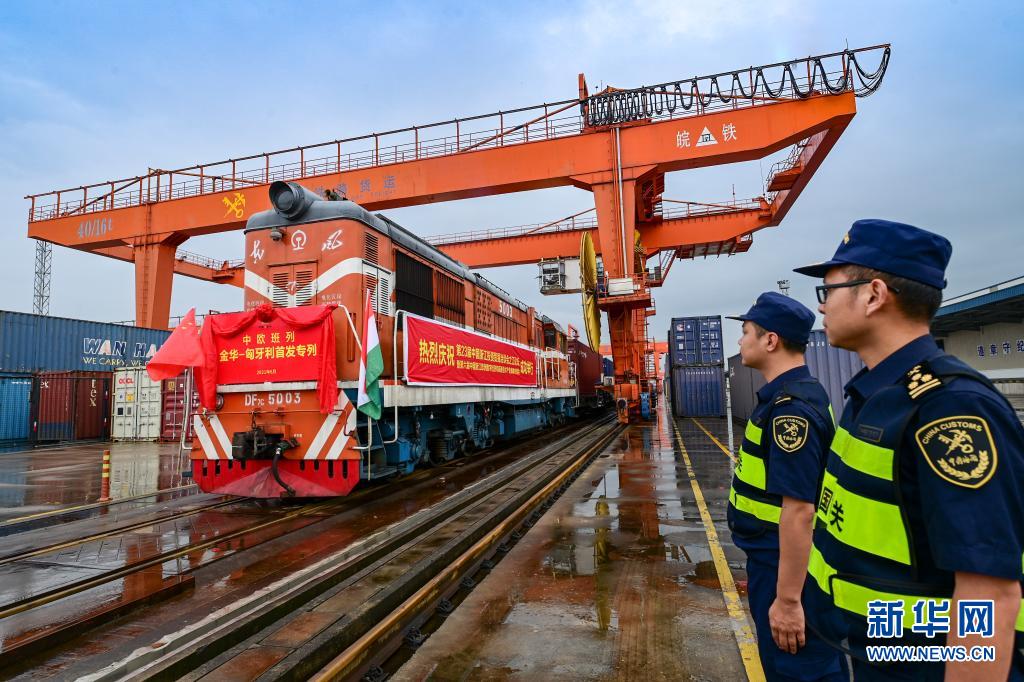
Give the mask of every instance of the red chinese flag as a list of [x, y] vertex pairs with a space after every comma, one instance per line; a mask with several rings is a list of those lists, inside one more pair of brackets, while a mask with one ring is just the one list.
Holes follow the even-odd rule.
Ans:
[[180, 375], [186, 368], [202, 366], [204, 362], [204, 355], [200, 341], [199, 329], [195, 321], [195, 310], [193, 307], [185, 316], [166, 341], [155, 354], [147, 365], [148, 374], [153, 381], [160, 381]]

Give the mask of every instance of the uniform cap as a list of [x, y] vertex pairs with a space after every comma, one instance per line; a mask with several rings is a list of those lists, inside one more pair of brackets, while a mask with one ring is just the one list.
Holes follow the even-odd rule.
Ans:
[[773, 332], [793, 343], [806, 344], [815, 319], [814, 313], [801, 303], [777, 292], [765, 292], [760, 295], [747, 313], [739, 316], [726, 316], [730, 319], [754, 322], [766, 330]]
[[952, 253], [952, 244], [942, 236], [911, 225], [880, 219], [863, 219], [855, 222], [843, 238], [831, 260], [798, 268], [794, 272], [815, 277], [823, 277], [832, 267], [849, 264], [857, 265], [915, 281], [943, 290], [946, 285], [944, 274]]

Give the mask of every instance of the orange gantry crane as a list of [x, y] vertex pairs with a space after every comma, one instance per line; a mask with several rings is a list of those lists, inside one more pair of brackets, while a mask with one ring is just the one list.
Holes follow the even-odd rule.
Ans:
[[[276, 180], [302, 180], [320, 192], [335, 192], [373, 210], [573, 185], [593, 193], [595, 215], [538, 226], [449, 235], [430, 240], [448, 253], [472, 267], [520, 264], [579, 255], [581, 234], [590, 233], [604, 268], [596, 305], [608, 315], [620, 417], [635, 412], [646, 385], [647, 317], [654, 313], [650, 288], [660, 286], [675, 259], [739, 253], [749, 249], [756, 229], [778, 225], [856, 113], [855, 97], [872, 94], [881, 84], [891, 53], [887, 44], [626, 90], [607, 88], [592, 95], [580, 74], [578, 98], [172, 170], [151, 169], [145, 175], [29, 196], [29, 237], [135, 263], [136, 324], [153, 327], [168, 326], [173, 273], [244, 287], [242, 262], [216, 262], [179, 249], [189, 237], [240, 229], [252, 213], [269, 208], [267, 185]], [[709, 203], [669, 202], [662, 197], [666, 172], [760, 159], [789, 147], [792, 153], [772, 168], [764, 194], [752, 200]]]

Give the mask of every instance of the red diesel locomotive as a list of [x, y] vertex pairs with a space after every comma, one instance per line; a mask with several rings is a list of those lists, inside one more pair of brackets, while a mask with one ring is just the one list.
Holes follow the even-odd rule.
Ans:
[[[561, 326], [385, 217], [346, 200], [328, 201], [295, 183], [275, 182], [269, 190], [273, 209], [253, 215], [246, 225], [245, 312], [207, 317], [202, 334], [215, 342], [205, 372], [212, 396], [194, 417], [195, 437], [191, 454], [194, 478], [203, 491], [261, 497], [347, 495], [360, 480], [408, 473], [421, 463], [438, 463], [491, 445], [495, 440], [560, 423], [582, 407], [604, 403], [592, 384], [601, 371], [599, 354], [573, 339], [573, 363], [568, 356], [570, 340]], [[383, 411], [379, 419], [370, 419], [354, 408], [359, 373], [363, 306], [367, 296], [372, 303], [384, 362]], [[337, 399], [324, 403], [331, 382], [337, 382]]]

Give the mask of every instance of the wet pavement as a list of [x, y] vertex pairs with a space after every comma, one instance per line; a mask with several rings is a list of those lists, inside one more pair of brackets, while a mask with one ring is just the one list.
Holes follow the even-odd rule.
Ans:
[[[396, 674], [394, 680], [737, 680], [747, 678], [735, 632], [748, 625], [746, 611], [729, 613], [713, 558], [712, 547], [671, 421], [659, 408], [657, 421], [627, 428], [449, 617]], [[742, 552], [731, 545], [724, 518], [731, 475], [729, 455], [711, 438], [726, 444], [725, 419], [681, 419], [675, 421], [732, 574], [741, 589], [745, 584]]]
[[46, 654], [0, 673], [4, 677], [14, 675], [28, 679], [47, 678], [72, 679], [94, 671], [125, 656], [137, 648], [148, 646], [163, 636], [176, 631], [295, 571], [310, 565], [383, 527], [400, 520], [479, 480], [520, 457], [533, 446], [526, 445], [479, 459], [465, 458], [441, 467], [423, 470], [388, 484], [371, 485], [342, 500], [332, 514], [320, 517], [318, 522], [269, 539], [263, 538], [258, 546], [251, 546], [243, 552], [226, 551], [220, 560], [209, 562], [198, 558], [188, 575], [195, 580], [192, 589], [84, 635], [71, 644], [54, 648]]
[[[192, 482], [182, 478], [182, 471], [189, 468], [187, 453], [180, 455], [178, 443], [113, 443], [94, 442], [17, 451], [0, 452], [0, 523], [14, 519], [95, 502], [100, 498], [103, 450], [111, 450], [110, 497], [116, 500], [180, 486]], [[141, 503], [152, 503], [152, 499]]]

